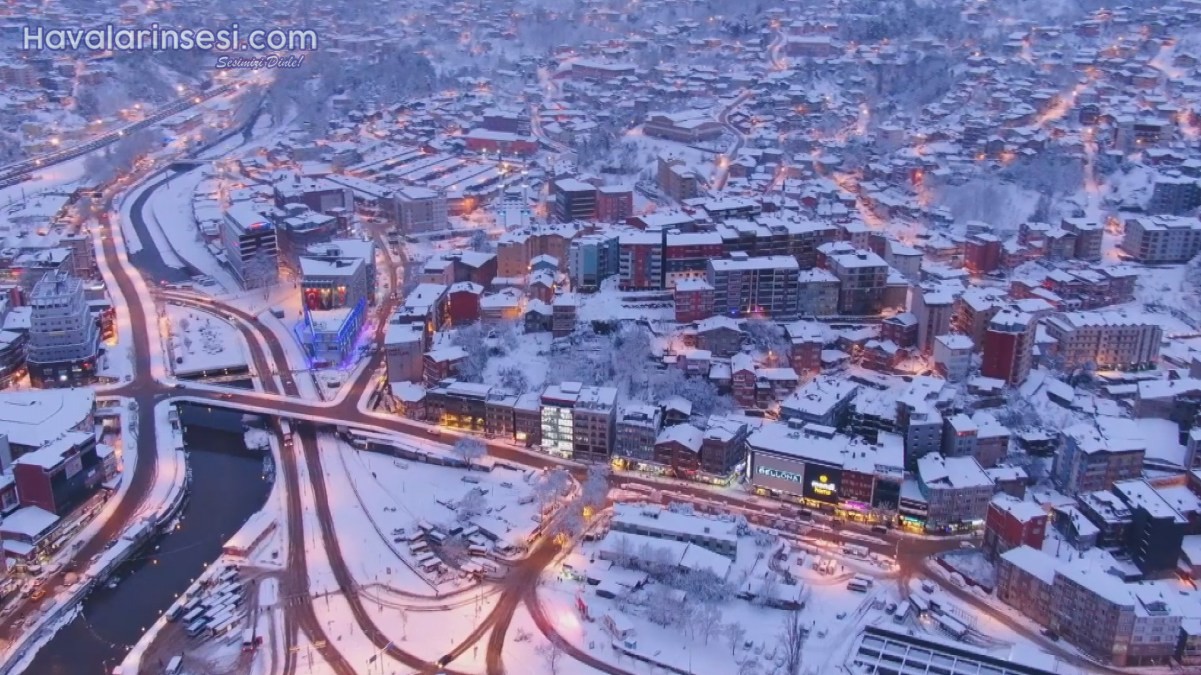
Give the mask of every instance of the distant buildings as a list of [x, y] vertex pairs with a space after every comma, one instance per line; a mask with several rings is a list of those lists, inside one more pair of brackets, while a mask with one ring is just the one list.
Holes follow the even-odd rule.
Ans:
[[723, 126], [703, 112], [694, 110], [675, 113], [650, 113], [643, 127], [644, 133], [648, 136], [686, 143], [696, 143], [720, 137], [724, 130]]
[[97, 380], [97, 361], [100, 349], [99, 331], [86, 300], [82, 281], [61, 272], [51, 272], [43, 276], [34, 287], [29, 299], [32, 308], [26, 362], [32, 385], [39, 387], [71, 387], [87, 385]]

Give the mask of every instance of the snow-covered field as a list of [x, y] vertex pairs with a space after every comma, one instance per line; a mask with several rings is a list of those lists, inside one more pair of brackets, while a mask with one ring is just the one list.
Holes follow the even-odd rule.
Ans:
[[[344, 555], [356, 579], [365, 584], [379, 584], [402, 594], [430, 597], [468, 587], [472, 584], [450, 569], [442, 576], [418, 571], [417, 557], [410, 552], [405, 540], [423, 523], [449, 528], [466, 522], [460, 520], [454, 508], [467, 493], [478, 488], [486, 491], [478, 521], [505, 528], [505, 537], [522, 541], [535, 527], [536, 505], [518, 503], [531, 492], [520, 472], [499, 468], [491, 472], [468, 471], [401, 460], [379, 454], [356, 450], [333, 438], [322, 438], [321, 443], [328, 486], [336, 530], [352, 533], [339, 536]], [[314, 589], [332, 590], [332, 586], [320, 585]]]
[[236, 329], [225, 321], [212, 314], [198, 310], [174, 305], [166, 305], [166, 312], [170, 332], [169, 347], [174, 373], [179, 376], [244, 367], [248, 364], [247, 351], [242, 337]]

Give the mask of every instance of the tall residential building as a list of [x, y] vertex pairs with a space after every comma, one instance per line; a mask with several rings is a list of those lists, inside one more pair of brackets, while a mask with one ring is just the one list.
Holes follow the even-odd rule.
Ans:
[[567, 265], [569, 275], [575, 288], [582, 291], [596, 290], [604, 280], [619, 273], [620, 269], [620, 253], [618, 236], [611, 234], [594, 234], [579, 236], [570, 243]]
[[1135, 369], [1154, 365], [1158, 359], [1163, 333], [1160, 326], [1114, 312], [1072, 312], [1052, 316], [1045, 321], [1047, 335], [1057, 341], [1057, 350], [1066, 370], [1089, 365], [1104, 369]]
[[564, 382], [546, 388], [541, 395], [541, 437], [543, 449], [552, 454], [583, 461], [608, 461], [612, 450], [615, 437], [617, 390], [611, 387], [587, 387], [578, 382]]
[[72, 387], [94, 383], [99, 349], [99, 330], [85, 298], [84, 286], [81, 281], [62, 272], [52, 272], [44, 275], [35, 285], [30, 296], [31, 311], [27, 358], [27, 365], [31, 381], [37, 387]]
[[551, 195], [553, 202], [553, 212], [558, 222], [570, 222], [580, 220], [592, 220], [596, 217], [597, 207], [597, 188], [591, 184], [572, 178], [566, 178], [555, 181], [551, 184]]
[[798, 265], [796, 259], [788, 256], [773, 256], [752, 258], [743, 253], [734, 253], [730, 258], [721, 260], [709, 260], [706, 280], [714, 289], [714, 313], [730, 316], [763, 316], [778, 320], [794, 320], [798, 317], [799, 295]]
[[1121, 244], [1121, 248], [1141, 263], [1180, 263], [1189, 261], [1201, 251], [1201, 221], [1194, 217], [1158, 216], [1147, 216], [1125, 220], [1125, 233]]
[[983, 358], [981, 372], [983, 376], [1002, 380], [1011, 385], [1017, 385], [1025, 381], [1032, 366], [1036, 326], [1036, 322], [1031, 315], [1019, 311], [1005, 310], [996, 314], [989, 323], [984, 335], [983, 344]]
[[280, 264], [276, 225], [261, 214], [255, 205], [243, 202], [232, 205], [225, 213], [221, 229], [221, 239], [230, 269], [244, 289], [249, 289], [276, 284]]
[[682, 201], [699, 196], [699, 180], [694, 169], [687, 166], [682, 159], [660, 156], [658, 160], [657, 176], [659, 188], [670, 197], [678, 201]]
[[1076, 424], [1060, 432], [1060, 448], [1054, 459], [1052, 478], [1061, 491], [1069, 495], [1110, 489], [1115, 482], [1140, 477], [1147, 445], [1133, 420], [1099, 417], [1092, 423]]
[[884, 295], [888, 282], [889, 265], [878, 255], [869, 251], [857, 249], [845, 242], [834, 242], [819, 246], [818, 264], [832, 272], [840, 280], [838, 310], [843, 315], [877, 315], [884, 307]]
[[936, 337], [949, 332], [955, 299], [950, 289], [941, 287], [929, 288], [916, 287], [912, 293], [912, 306], [910, 310], [917, 319], [917, 348], [928, 354], [933, 352]]
[[449, 206], [445, 192], [417, 186], [406, 186], [395, 189], [394, 197], [396, 210], [397, 228], [402, 234], [416, 233], [446, 229], [448, 225]]

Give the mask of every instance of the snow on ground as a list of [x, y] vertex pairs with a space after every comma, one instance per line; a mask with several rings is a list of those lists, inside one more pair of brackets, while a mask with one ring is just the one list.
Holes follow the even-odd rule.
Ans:
[[264, 429], [250, 428], [244, 432], [244, 441], [248, 449], [259, 451], [270, 447], [271, 434]]
[[490, 358], [483, 376], [485, 384], [500, 385], [500, 371], [506, 368], [519, 367], [526, 377], [531, 391], [539, 391], [546, 381], [548, 362], [547, 356], [553, 335], [545, 333], [522, 334], [517, 341], [516, 346], [504, 355]]
[[[336, 526], [354, 534], [339, 537], [352, 572], [362, 584], [383, 583], [401, 592], [423, 596], [442, 594], [472, 585], [451, 569], [440, 578], [415, 571], [416, 558], [409, 550], [404, 538], [416, 531], [420, 522], [450, 527], [460, 522], [452, 507], [477, 486], [488, 491], [483, 500], [483, 512], [476, 521], [508, 528], [505, 535], [522, 542], [535, 527], [536, 505], [517, 503], [531, 491], [518, 472], [499, 468], [489, 473], [434, 466], [353, 449], [338, 440], [327, 438], [322, 441], [328, 485], [331, 495], [346, 495], [341, 499], [330, 500]], [[463, 482], [464, 477], [479, 483]]]
[[605, 279], [600, 291], [592, 294], [577, 295], [578, 302], [577, 317], [579, 321], [610, 321], [627, 320], [674, 321], [674, 304], [670, 299], [670, 293], [649, 293], [623, 292], [616, 289], [617, 278]]
[[127, 341], [120, 341], [118, 335], [103, 344], [104, 354], [100, 361], [98, 374], [103, 378], [109, 378], [118, 384], [132, 379], [134, 371], [134, 355], [131, 343]]
[[44, 169], [38, 170], [31, 179], [0, 189], [0, 205], [5, 206], [26, 200], [37, 192], [56, 190], [71, 191], [84, 175], [85, 155]]
[[175, 374], [181, 376], [208, 371], [245, 367], [248, 363], [248, 351], [240, 332], [227, 322], [208, 312], [167, 304], [166, 311], [170, 335], [168, 349]]
[[[739, 672], [741, 662], [752, 660], [768, 667], [782, 657], [780, 636], [789, 611], [768, 608], [743, 600], [731, 600], [719, 605], [722, 626], [740, 625], [745, 631], [741, 641], [732, 645], [726, 629], [715, 630], [707, 640], [694, 621], [685, 626], [661, 626], [646, 618], [645, 608], [632, 603], [622, 612], [618, 601], [597, 597], [593, 587], [555, 577], [544, 581], [538, 593], [544, 612], [561, 636], [576, 646], [609, 663], [635, 673], [655, 672], [651, 667], [619, 652], [611, 646], [613, 640], [605, 626], [607, 615], [634, 628], [634, 650], [656, 661], [699, 675], [721, 675]], [[845, 588], [845, 578], [830, 583], [809, 583], [809, 598], [801, 614], [802, 623], [811, 629], [806, 646], [806, 667], [816, 672], [831, 672], [864, 623], [885, 616], [882, 610], [872, 608], [875, 601], [895, 602], [900, 597], [896, 590], [879, 584], [868, 594], [853, 593]], [[577, 609], [577, 598], [587, 605], [589, 619], [582, 617]]]
[[210, 276], [226, 291], [238, 289], [239, 285], [228, 270], [220, 264], [207, 247], [207, 243], [196, 222], [192, 204], [197, 186], [211, 173], [211, 167], [203, 166], [185, 173], [176, 175], [157, 189], [148, 200], [144, 213], [148, 227], [162, 233], [164, 239], [179, 258], [203, 274]]

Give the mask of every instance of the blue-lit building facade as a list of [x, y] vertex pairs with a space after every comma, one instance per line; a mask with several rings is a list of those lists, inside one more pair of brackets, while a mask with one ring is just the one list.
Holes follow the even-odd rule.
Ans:
[[369, 267], [362, 257], [301, 257], [300, 262], [303, 317], [296, 329], [301, 342], [305, 347], [314, 365], [335, 365], [346, 361], [353, 353], [366, 318], [371, 286], [368, 276]]

